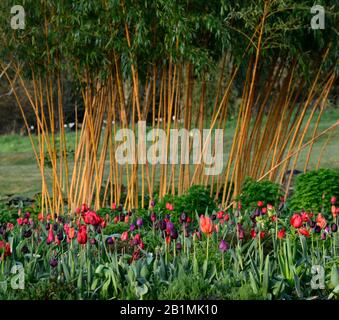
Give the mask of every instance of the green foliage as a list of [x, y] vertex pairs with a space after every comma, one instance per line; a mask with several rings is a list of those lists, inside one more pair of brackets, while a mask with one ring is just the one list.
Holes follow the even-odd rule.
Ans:
[[194, 185], [184, 194], [180, 196], [167, 195], [157, 204], [156, 208], [162, 211], [166, 211], [166, 203], [172, 203], [175, 212], [180, 213], [185, 212], [189, 214], [194, 214], [197, 210], [198, 214], [205, 213], [206, 209], [208, 209], [208, 213], [211, 213], [218, 208], [213, 199], [210, 195], [210, 189], [199, 185]]
[[241, 203], [244, 209], [252, 208], [256, 206], [258, 201], [262, 201], [267, 204], [277, 205], [280, 198], [282, 194], [281, 186], [279, 184], [266, 180], [261, 181], [257, 182], [251, 178], [247, 177], [243, 184], [241, 193], [239, 197], [237, 198]]
[[298, 175], [295, 185], [295, 189], [290, 201], [291, 208], [296, 211], [305, 210], [330, 212], [330, 200], [331, 196], [339, 197], [339, 171], [328, 169], [320, 169]]

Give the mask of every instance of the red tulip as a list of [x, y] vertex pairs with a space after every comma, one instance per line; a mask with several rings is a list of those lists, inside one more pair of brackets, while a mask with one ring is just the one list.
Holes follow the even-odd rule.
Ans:
[[267, 204], [267, 209], [269, 210], [273, 210], [274, 209], [273, 205], [269, 204]]
[[200, 218], [200, 228], [202, 232], [209, 236], [212, 234], [213, 230], [213, 225], [212, 220], [208, 217], [203, 216], [205, 215], [201, 215]]
[[229, 214], [226, 213], [224, 217], [225, 221], [229, 221], [230, 217]]
[[101, 217], [98, 215], [93, 211], [89, 211], [84, 214], [84, 221], [86, 224], [90, 224], [94, 226], [95, 226], [99, 225], [102, 221]]
[[87, 232], [86, 227], [87, 226], [81, 225], [77, 236], [77, 240], [79, 244], [86, 244], [87, 242]]
[[89, 211], [89, 208], [86, 204], [82, 204], [81, 207], [81, 212], [84, 213], [88, 211]]
[[39, 213], [38, 215], [38, 219], [39, 221], [43, 221], [44, 219], [44, 217], [42, 213]]
[[220, 219], [222, 219], [224, 214], [224, 212], [223, 211], [219, 211], [217, 214], [217, 218]]
[[11, 254], [11, 250], [10, 245], [9, 243], [5, 243], [5, 241], [0, 240], [0, 256], [1, 258], [1, 253], [4, 253], [4, 257], [10, 256]]
[[301, 215], [301, 219], [302, 217], [303, 222], [308, 222], [310, 220], [308, 214], [306, 212], [302, 212]]
[[46, 241], [48, 245], [49, 244], [52, 243], [54, 241], [55, 237], [53, 232], [53, 228], [50, 228], [49, 231], [49, 233]]
[[112, 210], [116, 210], [117, 206], [116, 207], [116, 203], [112, 203], [112, 207], [111, 205]]
[[272, 221], [275, 222], [276, 222], [277, 218], [276, 214], [275, 216], [274, 214], [271, 218]]
[[263, 239], [265, 237], [265, 233], [266, 232], [262, 231], [260, 233], [260, 239]]
[[166, 209], [170, 211], [173, 211], [174, 209], [173, 205], [169, 203], [166, 203]]
[[256, 234], [257, 235], [255, 230], [253, 228], [250, 232], [250, 233], [252, 239], [256, 238]]
[[331, 204], [335, 205], [333, 204], [335, 204], [337, 199], [335, 198], [337, 197], [333, 196], [331, 198]]
[[128, 232], [126, 231], [122, 233], [121, 238], [122, 241], [127, 241], [128, 239]]
[[7, 222], [6, 229], [10, 231], [13, 230], [14, 226], [12, 223], [8, 223]]
[[17, 221], [18, 224], [21, 225], [23, 224], [23, 218], [18, 218]]
[[305, 228], [303, 227], [298, 230], [300, 234], [306, 236], [304, 237], [309, 237], [310, 235], [309, 231]]
[[257, 204], [258, 207], [263, 207], [264, 204], [263, 201], [258, 201]]
[[286, 233], [285, 229], [282, 229], [278, 231], [277, 236], [279, 239], [283, 239], [284, 238]]
[[337, 210], [335, 205], [332, 205], [331, 208], [331, 212], [334, 219], [336, 219], [337, 211]]
[[267, 208], [263, 207], [262, 210], [262, 214], [266, 214], [267, 212]]
[[293, 215], [290, 220], [291, 225], [295, 228], [300, 228], [302, 224], [302, 219], [300, 215], [296, 213], [296, 214]]

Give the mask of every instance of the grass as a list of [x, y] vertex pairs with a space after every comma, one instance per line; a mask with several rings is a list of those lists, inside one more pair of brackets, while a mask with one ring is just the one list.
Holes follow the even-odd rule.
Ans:
[[[13, 135], [2, 135], [0, 138], [0, 196], [14, 195], [21, 195], [30, 197], [39, 192], [41, 187], [41, 182], [40, 173], [35, 161], [29, 138], [27, 136]], [[337, 128], [332, 131], [330, 140], [325, 150], [320, 167], [339, 169], [339, 129]], [[323, 131], [335, 122], [339, 117], [339, 108], [335, 109], [328, 109], [323, 116], [317, 132]], [[319, 155], [324, 143], [328, 137], [328, 133], [318, 139], [314, 144], [308, 169], [310, 170], [315, 168], [318, 162]], [[227, 125], [225, 136], [224, 155], [224, 162], [226, 162], [229, 149], [232, 139], [232, 133], [236, 120], [231, 120]], [[297, 168], [302, 170], [309, 149], [305, 148], [300, 154]], [[75, 133], [67, 133], [67, 139], [69, 147], [74, 146]], [[307, 142], [312, 136], [313, 126], [304, 140]], [[37, 140], [35, 136], [35, 143]]]

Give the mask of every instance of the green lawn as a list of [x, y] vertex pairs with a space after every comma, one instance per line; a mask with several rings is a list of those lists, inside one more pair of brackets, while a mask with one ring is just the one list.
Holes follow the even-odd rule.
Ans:
[[[0, 197], [13, 194], [27, 196], [31, 196], [40, 191], [41, 184], [40, 173], [35, 161], [29, 138], [27, 136], [11, 135], [0, 136]], [[325, 150], [320, 167], [339, 169], [339, 128], [332, 130], [330, 141]], [[319, 127], [318, 132], [322, 131], [334, 123], [339, 117], [339, 108], [327, 110], [323, 116]], [[328, 133], [318, 139], [314, 145], [309, 165], [309, 169], [314, 169], [318, 161], [319, 154], [325, 141], [328, 139]], [[231, 142], [232, 134], [235, 123], [233, 119], [232, 122], [227, 124], [226, 135], [225, 133], [224, 161], [227, 160], [228, 147]], [[298, 165], [298, 169], [303, 169], [303, 164], [309, 149], [305, 148], [300, 155]], [[70, 146], [74, 143], [75, 133], [68, 133], [67, 138]], [[313, 129], [310, 129], [305, 141], [309, 140], [312, 134]]]

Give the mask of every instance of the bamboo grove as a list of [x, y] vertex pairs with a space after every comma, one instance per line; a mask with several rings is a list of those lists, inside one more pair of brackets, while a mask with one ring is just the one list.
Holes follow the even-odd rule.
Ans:
[[[325, 2], [327, 31], [309, 29], [311, 1], [301, 1], [299, 5], [291, 1], [247, 1], [240, 10], [235, 1], [166, 1], [100, 1], [43, 1], [23, 1], [27, 16], [25, 30], [12, 30], [8, 27], [2, 28], [7, 21], [4, 12], [9, 12], [11, 0], [2, 3], [0, 75], [2, 81], [7, 81], [14, 94], [26, 125], [42, 179], [41, 192], [41, 205], [43, 212], [63, 213], [67, 210], [72, 211], [82, 203], [93, 203], [96, 209], [108, 203], [122, 203], [126, 208], [147, 207], [155, 195], [161, 197], [168, 193], [182, 194], [193, 184], [209, 185], [223, 207], [229, 206], [241, 190], [242, 183], [247, 176], [257, 179], [267, 179], [282, 182], [287, 169], [296, 169], [301, 150], [307, 149], [307, 157], [302, 170], [308, 170], [310, 156], [322, 156], [312, 154], [312, 145], [318, 137], [335, 130], [338, 121], [324, 132], [318, 130], [319, 122], [337, 80], [336, 43], [330, 43], [335, 9]], [[119, 165], [114, 156], [118, 145], [114, 137], [119, 128], [130, 128], [136, 131], [139, 120], [146, 120], [149, 127], [162, 129], [168, 133], [173, 128], [223, 129], [232, 132], [232, 139], [226, 143], [224, 172], [216, 176], [204, 175], [204, 164], [154, 164], [146, 163]], [[69, 141], [65, 129], [65, 90], [71, 81], [84, 109], [80, 127], [77, 102], [74, 105], [76, 128], [74, 141]], [[37, 138], [31, 132], [18, 91], [19, 87], [24, 91], [36, 118]], [[229, 125], [230, 115], [235, 101], [239, 101], [235, 128]], [[169, 151], [169, 139], [163, 147]], [[310, 131], [312, 140], [305, 140]]]

